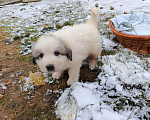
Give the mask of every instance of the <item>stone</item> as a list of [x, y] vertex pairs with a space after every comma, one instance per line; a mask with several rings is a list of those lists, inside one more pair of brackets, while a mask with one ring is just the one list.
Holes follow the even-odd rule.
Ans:
[[1, 86], [0, 89], [0, 95], [4, 95], [5, 93], [5, 92], [2, 88]]
[[18, 71], [16, 74], [16, 78], [17, 77], [22, 75], [22, 71]]
[[5, 86], [6, 84], [6, 86], [11, 84], [13, 82], [11, 81], [7, 81], [9, 82], [6, 82]]
[[54, 92], [53, 93], [55, 94], [59, 91], [56, 89], [52, 91]]
[[95, 7], [98, 7], [98, 3], [97, 4], [96, 2]]
[[114, 10], [114, 7], [110, 6], [110, 10]]
[[11, 73], [10, 78], [14, 78], [15, 76], [16, 75], [12, 74]]
[[5, 95], [0, 94], [0, 98], [1, 100], [4, 96]]
[[21, 8], [20, 11], [27, 10], [25, 8]]
[[33, 108], [33, 106], [34, 108], [36, 104], [34, 103], [30, 104], [29, 103], [29, 107]]

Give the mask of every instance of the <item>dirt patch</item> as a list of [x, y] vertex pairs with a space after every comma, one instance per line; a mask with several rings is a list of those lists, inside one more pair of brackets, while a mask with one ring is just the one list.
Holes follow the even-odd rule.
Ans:
[[[21, 42], [17, 40], [10, 44], [7, 44], [7, 42], [6, 37], [10, 35], [8, 33], [0, 32], [0, 94], [4, 96], [0, 100], [0, 112], [0, 119], [3, 120], [7, 120], [5, 119], [12, 120], [29, 120], [33, 119], [46, 120], [58, 120], [60, 119], [56, 118], [55, 111], [55, 107], [54, 105], [56, 101], [60, 97], [61, 93], [60, 91], [61, 91], [65, 90], [68, 77], [67, 73], [64, 74], [62, 78], [58, 81], [53, 82], [52, 84], [48, 83], [45, 84], [47, 85], [41, 86], [36, 86], [34, 90], [30, 90], [26, 92], [25, 92], [21, 90], [21, 86], [24, 86], [25, 82], [23, 78], [25, 77], [29, 77], [29, 73], [30, 71], [35, 72], [37, 72], [38, 68], [32, 64], [32, 58], [30, 54], [25, 56], [23, 56], [17, 51], [20, 51]], [[100, 71], [96, 70], [91, 71], [86, 64], [81, 69], [80, 81], [87, 82], [85, 81], [92, 82], [93, 82], [97, 76], [99, 72]], [[49, 91], [50, 89], [51, 93], [45, 94]], [[8, 88], [4, 89], [3, 85]]]

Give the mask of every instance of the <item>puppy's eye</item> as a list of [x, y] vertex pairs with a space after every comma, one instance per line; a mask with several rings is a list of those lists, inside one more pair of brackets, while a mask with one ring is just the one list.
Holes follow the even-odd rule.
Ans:
[[55, 51], [54, 54], [55, 56], [59, 56], [60, 53], [57, 51]]
[[43, 58], [44, 54], [42, 53], [38, 56], [41, 58]]

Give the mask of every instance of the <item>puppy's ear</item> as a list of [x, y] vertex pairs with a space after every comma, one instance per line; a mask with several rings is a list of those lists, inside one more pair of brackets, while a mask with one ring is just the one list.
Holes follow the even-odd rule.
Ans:
[[36, 62], [36, 58], [33, 57], [33, 64], [36, 65], [37, 63]]
[[67, 46], [65, 42], [66, 41], [60, 40], [62, 39], [56, 38], [58, 37], [52, 34], [49, 34], [49, 36], [54, 38], [58, 41], [60, 42], [60, 46], [59, 46], [58, 50], [61, 51], [61, 54], [66, 56], [71, 62], [72, 60], [72, 50], [68, 47]]
[[68, 59], [72, 61], [72, 50], [71, 49], [67, 49], [67, 54], [66, 55]]

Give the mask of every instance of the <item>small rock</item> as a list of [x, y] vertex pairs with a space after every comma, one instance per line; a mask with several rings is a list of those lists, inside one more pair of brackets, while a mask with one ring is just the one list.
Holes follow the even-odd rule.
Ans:
[[5, 54], [5, 55], [9, 55], [7, 51]]
[[114, 10], [114, 7], [110, 6], [110, 10]]
[[10, 120], [15, 120], [15, 117], [11, 117], [13, 118], [10, 118]]
[[4, 96], [5, 95], [0, 94], [0, 98], [1, 100]]
[[15, 90], [18, 90], [20, 88], [17, 86], [16, 85]]
[[61, 11], [57, 10], [56, 9], [55, 13], [59, 13]]
[[16, 75], [12, 74], [11, 73], [10, 78], [14, 78], [15, 76]]
[[22, 75], [22, 71], [18, 71], [16, 74], [16, 78], [17, 77]]
[[23, 76], [21, 76], [21, 80], [22, 82], [25, 81], [25, 77]]
[[97, 4], [96, 2], [95, 7], [98, 7], [98, 3]]
[[54, 92], [53, 93], [55, 94], [59, 91], [56, 89], [52, 91]]
[[21, 9], [19, 10], [21, 11], [25, 10], [27, 9], [23, 8]]
[[43, 19], [45, 18], [40, 18], [41, 21], [45, 20]]
[[126, 12], [124, 12], [124, 14], [129, 14]]
[[6, 86], [12, 83], [10, 80], [9, 82], [8, 82], [5, 84]]
[[29, 103], [29, 107], [33, 108], [33, 106], [34, 108], [36, 104], [34, 103], [30, 104]]
[[2, 88], [1, 86], [0, 89], [0, 95], [4, 95], [5, 93], [5, 92]]

